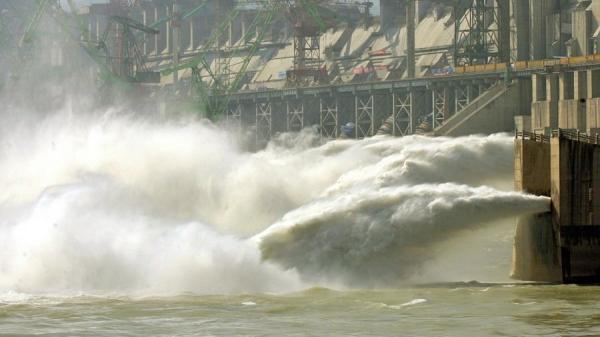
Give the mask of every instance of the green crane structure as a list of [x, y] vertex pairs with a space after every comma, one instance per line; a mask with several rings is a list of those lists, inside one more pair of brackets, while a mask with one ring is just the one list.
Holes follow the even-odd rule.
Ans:
[[146, 64], [145, 56], [142, 52], [134, 32], [137, 31], [152, 35], [159, 34], [158, 30], [148, 27], [126, 16], [118, 15], [111, 15], [109, 18], [109, 23], [102, 37], [98, 43], [98, 49], [103, 50], [106, 62], [113, 73], [122, 78], [130, 82], [146, 82], [153, 83], [160, 81], [160, 74], [155, 72], [151, 72], [147, 69]]
[[[242, 84], [248, 75], [248, 68], [251, 61], [261, 49], [269, 27], [283, 13], [294, 29], [294, 56], [293, 69], [288, 72], [288, 81], [290, 85], [300, 85], [310, 78], [314, 81], [323, 81], [326, 76], [326, 70], [322, 68], [320, 57], [320, 35], [327, 28], [326, 24], [319, 15], [318, 5], [320, 1], [314, 0], [268, 0], [252, 2], [259, 11], [247, 28], [244, 36], [240, 39], [241, 43], [230, 46], [223, 46], [221, 42], [233, 21], [240, 15], [240, 7], [235, 7], [220, 18], [219, 24], [196, 55], [182, 62], [175, 63], [161, 73], [166, 76], [187, 69], [191, 70], [191, 83], [193, 91], [203, 103], [208, 118], [215, 119], [223, 115], [228, 110], [230, 99], [230, 94], [241, 89]], [[247, 4], [253, 1], [246, 1]]]
[[[203, 104], [207, 117], [215, 119], [222, 115], [229, 106], [229, 94], [240, 89], [240, 85], [247, 74], [248, 67], [252, 59], [258, 52], [263, 42], [269, 27], [277, 15], [284, 9], [282, 1], [270, 1], [262, 5], [259, 12], [247, 28], [246, 35], [240, 40], [250, 42], [227, 47], [221, 44], [222, 38], [227, 34], [227, 30], [240, 13], [239, 7], [235, 7], [220, 18], [220, 23], [205, 42], [200, 50], [194, 57], [172, 66], [162, 71], [162, 75], [169, 75], [182, 70], [191, 69], [191, 81], [192, 89]], [[217, 55], [211, 61], [210, 55]], [[237, 64], [231, 64], [235, 60]], [[231, 70], [235, 67], [235, 71]]]

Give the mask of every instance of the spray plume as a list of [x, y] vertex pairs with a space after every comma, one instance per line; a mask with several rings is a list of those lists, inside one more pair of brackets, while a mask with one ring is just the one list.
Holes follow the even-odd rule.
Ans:
[[354, 286], [380, 286], [397, 284], [418, 270], [430, 256], [428, 246], [502, 217], [545, 211], [549, 200], [506, 191], [512, 184], [512, 138], [505, 135], [446, 138], [408, 137], [334, 141], [321, 145], [312, 130], [279, 136], [264, 150], [254, 153], [243, 152], [232, 135], [195, 118], [172, 118], [130, 114], [116, 110], [82, 113], [69, 103], [61, 111], [33, 117], [11, 111], [2, 115], [2, 133], [0, 137], [0, 230], [0, 291], [18, 291], [30, 293], [172, 293], [182, 292], [211, 293], [289, 291], [316, 284], [338, 284]]

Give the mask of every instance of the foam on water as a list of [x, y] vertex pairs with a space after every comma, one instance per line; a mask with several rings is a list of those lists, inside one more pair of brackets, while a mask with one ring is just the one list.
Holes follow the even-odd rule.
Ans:
[[548, 199], [504, 191], [512, 187], [512, 138], [506, 135], [476, 136], [453, 139], [415, 136], [400, 138], [377, 137], [360, 141], [343, 140], [317, 145], [318, 137], [311, 131], [280, 136], [265, 149], [254, 154], [243, 151], [230, 134], [207, 123], [188, 118], [168, 120], [124, 114], [121, 110], [89, 114], [67, 108], [40, 118], [15, 117], [14, 112], [2, 115], [0, 146], [0, 293], [65, 294], [156, 294], [185, 292], [210, 293], [291, 291], [314, 285], [389, 286], [410, 278], [431, 256], [430, 246], [497, 219], [547, 210]]

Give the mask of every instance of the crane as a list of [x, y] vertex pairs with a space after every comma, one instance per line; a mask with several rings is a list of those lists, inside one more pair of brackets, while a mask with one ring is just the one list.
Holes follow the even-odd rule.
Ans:
[[[191, 81], [192, 89], [204, 103], [208, 117], [213, 119], [222, 115], [228, 108], [230, 94], [240, 89], [241, 85], [247, 74], [248, 67], [252, 59], [261, 48], [266, 35], [267, 29], [281, 13], [285, 13], [285, 18], [290, 22], [294, 29], [294, 68], [288, 72], [288, 81], [294, 85], [300, 85], [310, 78], [314, 81], [323, 82], [326, 77], [326, 71], [322, 66], [320, 59], [320, 34], [326, 30], [327, 25], [320, 15], [319, 0], [266, 0], [253, 2], [255, 6], [261, 10], [250, 24], [242, 41], [252, 41], [251, 43], [227, 47], [220, 46], [220, 41], [229, 26], [239, 14], [239, 8], [235, 7], [221, 19], [219, 24], [205, 43], [197, 55], [183, 62], [175, 63], [160, 73], [165, 76], [187, 69], [191, 70], [192, 77]], [[232, 71], [232, 60], [240, 60], [236, 65], [236, 71]], [[208, 54], [216, 54], [215, 58], [210, 63]], [[257, 34], [251, 39], [254, 30]], [[206, 83], [202, 78], [207, 78]]]
[[106, 61], [113, 73], [131, 82], [160, 82], [160, 74], [149, 71], [146, 66], [145, 58], [140, 48], [136, 37], [134, 31], [155, 35], [159, 33], [158, 30], [148, 27], [126, 16], [116, 15], [109, 16], [109, 23], [100, 41], [98, 41], [98, 48], [102, 50], [105, 54]]
[[[270, 1], [261, 4], [260, 11], [250, 24], [242, 41], [250, 41], [252, 32], [257, 32], [251, 43], [225, 48], [219, 44], [229, 26], [240, 14], [239, 8], [235, 7], [221, 19], [220, 23], [207, 40], [197, 55], [183, 62], [174, 65], [162, 71], [162, 75], [167, 75], [190, 68], [192, 75], [191, 83], [193, 91], [198, 94], [200, 99], [205, 104], [205, 108], [208, 118], [215, 119], [222, 115], [229, 105], [229, 94], [239, 89], [252, 59], [260, 49], [266, 35], [267, 29], [283, 8], [284, 3], [280, 1]], [[234, 72], [231, 71], [231, 60], [241, 58], [240, 62], [236, 65], [238, 69]], [[208, 56], [216, 52], [217, 56], [211, 63]], [[202, 71], [207, 74], [208, 84], [203, 81]]]

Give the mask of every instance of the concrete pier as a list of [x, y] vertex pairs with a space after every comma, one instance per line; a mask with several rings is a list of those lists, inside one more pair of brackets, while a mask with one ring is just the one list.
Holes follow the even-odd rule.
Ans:
[[519, 133], [515, 143], [515, 188], [533, 194], [550, 196], [552, 200], [551, 212], [521, 219], [517, 225], [514, 250], [513, 277], [523, 280], [570, 283], [600, 283], [600, 203], [600, 136], [590, 137], [582, 133], [554, 130], [551, 137], [529, 133]]

